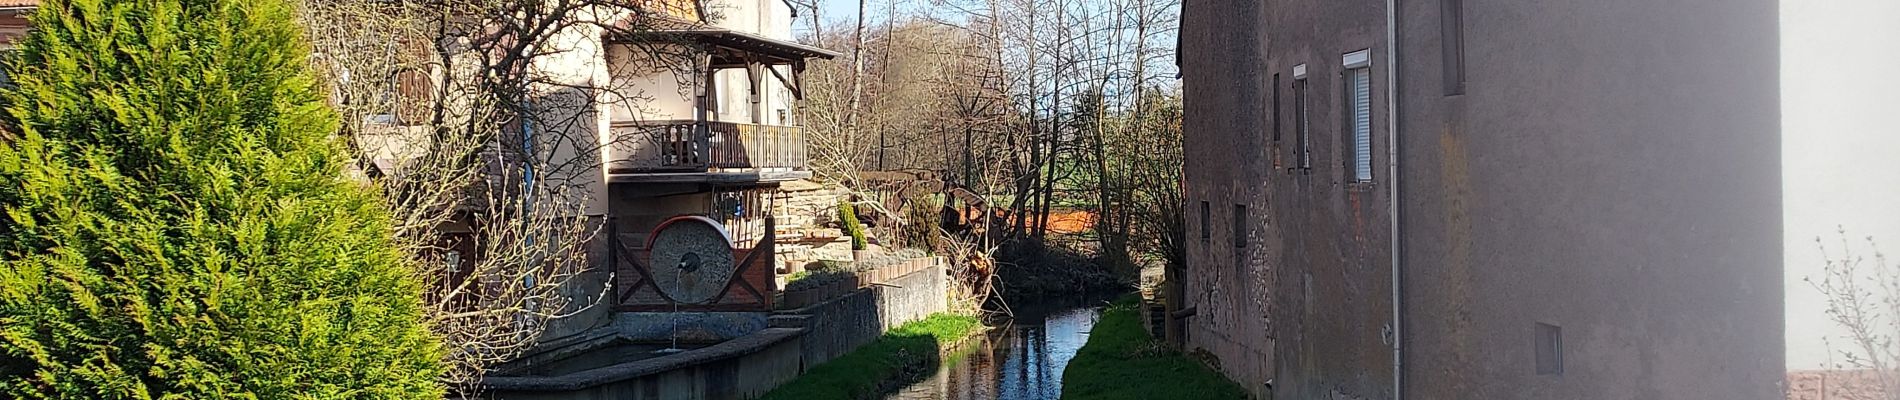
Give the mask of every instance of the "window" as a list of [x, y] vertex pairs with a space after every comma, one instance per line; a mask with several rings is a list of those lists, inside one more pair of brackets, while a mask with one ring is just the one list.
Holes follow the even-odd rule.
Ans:
[[395, 103], [392, 107], [395, 121], [403, 125], [419, 125], [429, 122], [432, 110], [434, 83], [429, 71], [420, 69], [408, 68], [396, 72], [393, 77], [394, 99]]
[[1462, 18], [1462, 0], [1440, 0], [1441, 12], [1441, 44], [1443, 68], [1444, 92], [1447, 96], [1463, 94], [1465, 85], [1464, 42]]
[[1235, 248], [1246, 248], [1248, 241], [1247, 222], [1247, 206], [1243, 204], [1235, 204], [1234, 207], [1232, 233]]
[[1274, 73], [1271, 79], [1271, 96], [1272, 140], [1277, 143], [1282, 139], [1281, 119], [1281, 83], [1280, 74]]
[[1345, 111], [1347, 111], [1347, 130], [1351, 135], [1351, 147], [1350, 168], [1353, 182], [1367, 182], [1372, 180], [1372, 167], [1371, 130], [1370, 65], [1369, 50], [1361, 50], [1344, 56]]
[[[425, 124], [431, 120], [435, 98], [435, 67], [429, 62], [434, 54], [432, 44], [425, 41], [405, 41], [386, 42], [382, 50], [399, 66], [377, 77], [378, 92], [368, 98], [358, 99], [342, 98], [340, 104], [348, 104], [367, 108], [370, 113], [364, 117], [371, 123], [409, 126]], [[348, 83], [351, 78], [349, 69], [343, 69], [340, 77], [342, 82]]]
[[1309, 90], [1305, 64], [1301, 64], [1294, 67], [1294, 86], [1293, 90], [1295, 111], [1294, 112], [1296, 135], [1297, 133], [1296, 154], [1298, 167], [1303, 170], [1311, 170], [1311, 157], [1310, 153], [1311, 145], [1308, 96]]
[[462, 262], [461, 253], [458, 251], [449, 251], [445, 256], [445, 263], [448, 271], [452, 276], [461, 273]]
[[1535, 362], [1537, 375], [1561, 375], [1563, 370], [1562, 337], [1561, 328], [1555, 325], [1540, 323], [1536, 323], [1535, 337], [1534, 341], [1536, 358]]
[[[519, 150], [514, 157], [523, 157], [524, 161], [533, 159], [536, 154], [537, 132], [543, 129], [537, 118], [542, 115], [535, 100], [527, 100], [520, 104], [516, 117], [520, 124]], [[531, 162], [520, 162], [522, 186], [524, 188], [533, 188], [536, 184], [535, 164]], [[534, 204], [535, 191], [528, 191], [522, 200], [523, 204]]]
[[1211, 240], [1211, 215], [1210, 204], [1207, 200], [1200, 203], [1200, 226], [1201, 240], [1204, 244]]

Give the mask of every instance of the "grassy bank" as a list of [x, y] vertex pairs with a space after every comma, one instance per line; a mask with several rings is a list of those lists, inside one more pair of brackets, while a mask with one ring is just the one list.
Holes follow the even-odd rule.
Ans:
[[936, 367], [941, 349], [981, 331], [982, 326], [977, 317], [939, 313], [927, 318], [900, 326], [873, 342], [809, 370], [798, 378], [767, 393], [762, 399], [772, 400], [839, 399], [865, 398], [879, 395], [887, 383], [904, 377], [930, 371]]
[[1090, 334], [1088, 342], [1080, 349], [1063, 374], [1062, 399], [1244, 399], [1248, 396], [1239, 386], [1199, 362], [1157, 344], [1140, 323], [1139, 300], [1131, 294], [1115, 302], [1106, 309]]

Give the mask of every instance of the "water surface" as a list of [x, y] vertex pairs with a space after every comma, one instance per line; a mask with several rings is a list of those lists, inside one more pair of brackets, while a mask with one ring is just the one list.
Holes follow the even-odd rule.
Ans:
[[1105, 304], [1101, 297], [1087, 296], [1081, 299], [1050, 299], [1039, 301], [1019, 301], [1014, 306], [1014, 318], [1003, 322], [982, 341], [966, 345], [974, 347], [954, 363], [940, 366], [936, 372], [920, 381], [887, 395], [887, 400], [1039, 400], [1060, 398], [1062, 373], [1078, 349], [1085, 343]]

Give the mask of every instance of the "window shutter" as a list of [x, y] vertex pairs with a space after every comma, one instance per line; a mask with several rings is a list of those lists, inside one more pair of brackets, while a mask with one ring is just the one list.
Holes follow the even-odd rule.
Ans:
[[396, 73], [395, 78], [396, 94], [395, 103], [392, 107], [398, 122], [404, 125], [419, 125], [429, 122], [434, 99], [433, 92], [434, 87], [432, 79], [427, 71], [412, 69], [405, 69]]
[[1312, 169], [1310, 151], [1311, 147], [1308, 112], [1309, 108], [1309, 91], [1308, 82], [1304, 77], [1305, 64], [1301, 64], [1296, 70], [1296, 77], [1294, 91], [1296, 133], [1297, 137], [1297, 157], [1299, 169], [1308, 170]]
[[1441, 40], [1441, 54], [1443, 66], [1444, 94], [1448, 96], [1464, 94], [1465, 86], [1464, 44], [1462, 16], [1462, 0], [1440, 0], [1441, 12], [1440, 16]]
[[1368, 181], [1372, 180], [1371, 149], [1371, 112], [1369, 74], [1369, 68], [1357, 68], [1350, 72], [1353, 121], [1354, 149], [1354, 176], [1356, 181]]

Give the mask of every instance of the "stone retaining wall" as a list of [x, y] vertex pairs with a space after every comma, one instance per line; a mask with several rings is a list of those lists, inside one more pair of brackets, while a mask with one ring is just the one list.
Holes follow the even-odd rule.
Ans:
[[551, 377], [491, 377], [484, 380], [490, 390], [483, 398], [517, 400], [692, 399], [728, 400], [757, 398], [778, 385], [796, 378], [801, 371], [799, 361], [801, 332], [795, 329], [774, 328], [708, 347], [665, 356]]
[[934, 265], [904, 276], [848, 294], [839, 298], [787, 313], [774, 321], [774, 326], [794, 326], [806, 329], [806, 337], [802, 341], [804, 366], [808, 368], [849, 352], [880, 337], [890, 329], [908, 322], [920, 320], [934, 313], [946, 311], [948, 306], [947, 281], [943, 267]]
[[947, 278], [942, 266], [936, 265], [806, 308], [776, 313], [770, 317], [771, 327], [704, 348], [556, 376], [492, 376], [483, 381], [491, 391], [482, 397], [497, 399], [552, 399], [575, 400], [610, 399], [691, 399], [732, 400], [756, 398], [813, 367], [851, 351], [880, 337], [889, 329], [948, 309]]

